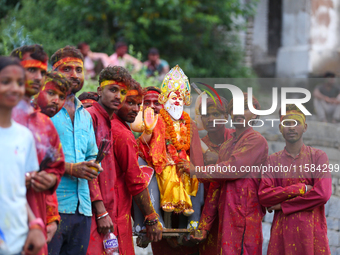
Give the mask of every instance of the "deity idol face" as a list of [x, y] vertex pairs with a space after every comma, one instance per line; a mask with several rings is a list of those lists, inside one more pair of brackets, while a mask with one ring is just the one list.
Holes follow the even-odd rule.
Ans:
[[[25, 68], [26, 79], [25, 84], [25, 94], [30, 97], [39, 93], [42, 84], [42, 80], [46, 73], [47, 72], [43, 69], [35, 67], [27, 67], [29, 68]], [[31, 52], [28, 52], [23, 55], [23, 61], [26, 60], [35, 60], [30, 56]]]
[[43, 87], [37, 98], [37, 102], [41, 110], [41, 112], [50, 117], [52, 117], [60, 111], [64, 104], [66, 99], [67, 94], [59, 90], [58, 86], [52, 81], [51, 81], [47, 83], [43, 86]]
[[164, 106], [165, 109], [170, 115], [174, 120], [178, 120], [182, 115], [183, 111], [183, 103], [184, 105], [183, 97], [179, 91], [174, 91], [176, 92], [171, 92], [169, 96], [167, 101]]

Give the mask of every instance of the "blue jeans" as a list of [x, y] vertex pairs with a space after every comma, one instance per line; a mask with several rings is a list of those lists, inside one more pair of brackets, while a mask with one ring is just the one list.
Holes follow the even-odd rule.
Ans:
[[91, 216], [85, 216], [79, 213], [77, 207], [75, 214], [68, 214], [60, 213], [61, 219], [60, 223], [56, 232], [50, 243], [48, 245], [48, 251], [49, 255], [86, 255], [87, 250], [89, 242], [91, 226]]

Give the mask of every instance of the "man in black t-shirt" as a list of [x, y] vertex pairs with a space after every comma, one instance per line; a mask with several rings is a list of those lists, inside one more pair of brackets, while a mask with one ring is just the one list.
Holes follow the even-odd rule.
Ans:
[[327, 122], [330, 118], [331, 123], [336, 123], [340, 122], [340, 89], [335, 83], [335, 74], [328, 72], [323, 76], [326, 80], [324, 83], [316, 87], [313, 93], [314, 97], [314, 103], [315, 111], [317, 115], [319, 120], [323, 122]]

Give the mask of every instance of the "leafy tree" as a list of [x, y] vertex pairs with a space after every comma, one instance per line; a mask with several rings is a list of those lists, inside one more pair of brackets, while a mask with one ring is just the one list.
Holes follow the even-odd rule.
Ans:
[[146, 57], [149, 47], [157, 47], [160, 51], [161, 57], [167, 60], [171, 67], [178, 63], [189, 77], [252, 77], [252, 71], [243, 66], [243, 53], [239, 41], [235, 32], [243, 28], [236, 21], [246, 19], [253, 14], [254, 0], [242, 5], [241, 0], [113, 0], [19, 0], [16, 8], [12, 7], [11, 12], [4, 8], [4, 13], [6, 17], [2, 19], [0, 31], [4, 34], [0, 40], [0, 53], [6, 53], [13, 49], [7, 49], [13, 44], [3, 32], [9, 29], [16, 31], [23, 27], [23, 37], [28, 34], [32, 42], [43, 44], [49, 55], [65, 45], [75, 45], [83, 41], [89, 43], [93, 51], [100, 51], [110, 54], [114, 52], [114, 44], [119, 40], [124, 39], [127, 43], [132, 45]]

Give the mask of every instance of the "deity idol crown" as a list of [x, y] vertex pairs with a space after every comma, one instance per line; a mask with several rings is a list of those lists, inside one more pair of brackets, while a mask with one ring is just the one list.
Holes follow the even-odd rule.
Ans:
[[166, 75], [162, 83], [161, 88], [161, 94], [160, 94], [158, 99], [159, 103], [164, 104], [166, 103], [171, 92], [179, 91], [183, 97], [184, 103], [188, 107], [191, 103], [191, 93], [190, 95], [191, 89], [190, 84], [188, 78], [184, 73], [182, 69], [177, 65], [171, 69]]

